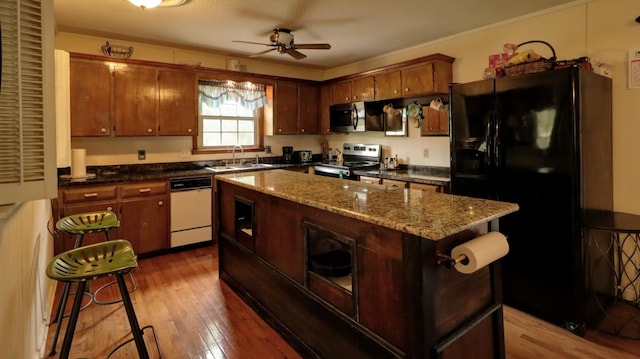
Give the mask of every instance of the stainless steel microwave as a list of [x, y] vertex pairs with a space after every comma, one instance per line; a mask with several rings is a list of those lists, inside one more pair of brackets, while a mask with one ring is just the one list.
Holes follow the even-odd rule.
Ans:
[[355, 102], [357, 103], [334, 105], [330, 107], [330, 128], [332, 132], [365, 132], [365, 109], [364, 102]]

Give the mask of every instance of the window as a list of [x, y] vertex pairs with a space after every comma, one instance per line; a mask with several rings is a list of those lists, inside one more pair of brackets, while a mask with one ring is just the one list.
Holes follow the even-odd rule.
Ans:
[[246, 82], [242, 83], [237, 83], [230, 81], [223, 81], [207, 80], [199, 82], [199, 148], [206, 149], [227, 148], [234, 145], [239, 144], [246, 148], [256, 147], [259, 143], [258, 137], [260, 125], [260, 112], [266, 101], [265, 86]]

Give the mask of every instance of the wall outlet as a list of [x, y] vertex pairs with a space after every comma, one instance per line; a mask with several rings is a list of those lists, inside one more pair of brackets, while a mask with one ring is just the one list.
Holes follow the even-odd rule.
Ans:
[[180, 157], [186, 158], [191, 156], [191, 150], [189, 149], [182, 149], [180, 152]]
[[429, 150], [428, 148], [424, 148], [423, 151], [423, 158], [429, 158]]
[[138, 160], [145, 160], [146, 158], [146, 150], [142, 149], [139, 149], [138, 152]]
[[270, 145], [266, 145], [265, 148], [265, 152], [266, 154], [270, 154], [271, 152], [271, 147]]

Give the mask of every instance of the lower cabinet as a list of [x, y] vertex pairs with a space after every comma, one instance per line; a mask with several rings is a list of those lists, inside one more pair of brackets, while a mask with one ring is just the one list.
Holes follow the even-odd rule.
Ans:
[[[63, 188], [59, 190], [58, 211], [58, 219], [70, 215], [87, 212], [107, 210], [113, 211], [117, 215], [121, 226], [108, 232], [110, 239], [125, 239], [131, 243], [136, 254], [148, 254], [161, 250], [169, 248], [169, 198], [167, 181], [162, 181], [147, 181], [106, 186], [83, 186]], [[75, 241], [75, 237], [66, 233], [61, 233], [53, 248], [56, 254], [73, 248]], [[93, 233], [83, 236], [82, 246], [106, 240], [103, 233]]]

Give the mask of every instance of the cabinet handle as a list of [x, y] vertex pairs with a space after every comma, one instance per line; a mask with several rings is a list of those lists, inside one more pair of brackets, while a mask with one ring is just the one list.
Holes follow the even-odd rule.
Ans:
[[400, 91], [397, 90], [394, 90], [393, 93], [396, 94]]
[[147, 131], [148, 133], [152, 133], [153, 130], [150, 128], [148, 128]]
[[301, 129], [301, 133], [304, 133], [305, 131], [305, 129]]
[[84, 196], [84, 198], [90, 198], [97, 197], [98, 195], [98, 193], [85, 193]]
[[86, 102], [89, 102], [90, 101], [90, 97], [89, 96], [85, 96], [84, 98], [83, 96], [83, 100]]
[[164, 202], [163, 201], [159, 201], [158, 204], [159, 206], [163, 206], [164, 204]]
[[345, 100], [348, 101], [349, 101], [349, 97], [345, 97]]
[[358, 96], [353, 96], [353, 99], [356, 100], [358, 99]]
[[100, 131], [102, 133], [106, 133], [106, 128], [101, 128]]
[[108, 212], [109, 211], [113, 211], [113, 209], [110, 205], [109, 207], [107, 207]]
[[279, 127], [278, 132], [282, 132], [282, 129], [280, 128]]
[[139, 193], [146, 193], [151, 192], [151, 188], [141, 188], [143, 189], [139, 189]]
[[405, 92], [408, 92], [409, 90], [409, 88], [405, 88]]
[[190, 127], [187, 131], [188, 133], [192, 133], [192, 129]]

